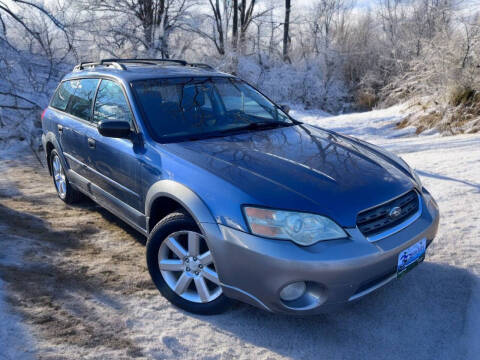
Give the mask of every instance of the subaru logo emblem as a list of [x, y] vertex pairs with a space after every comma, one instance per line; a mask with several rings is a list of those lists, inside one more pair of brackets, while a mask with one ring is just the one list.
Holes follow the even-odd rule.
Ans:
[[389, 211], [388, 216], [391, 218], [396, 218], [401, 215], [402, 211], [402, 209], [401, 208], [397, 206], [398, 207], [394, 207]]

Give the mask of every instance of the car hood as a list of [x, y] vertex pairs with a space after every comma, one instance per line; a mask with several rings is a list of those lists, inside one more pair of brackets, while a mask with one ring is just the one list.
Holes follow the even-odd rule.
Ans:
[[169, 151], [224, 179], [248, 195], [248, 200], [236, 199], [235, 201], [247, 201], [251, 204], [274, 208], [313, 212], [330, 217], [344, 227], [355, 227], [357, 212], [391, 199], [413, 188], [415, 183], [408, 171], [392, 158], [365, 144], [329, 131], [302, 124], [293, 126], [268, 130], [250, 132], [218, 138], [214, 138], [166, 145]]

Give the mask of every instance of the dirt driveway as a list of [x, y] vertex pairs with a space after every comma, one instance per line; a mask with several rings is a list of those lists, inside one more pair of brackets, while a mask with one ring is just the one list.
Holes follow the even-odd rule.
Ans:
[[[265, 359], [289, 358], [302, 359], [417, 359], [459, 359], [467, 357], [471, 335], [468, 320], [474, 276], [462, 268], [427, 260], [417, 270], [339, 313], [306, 318], [295, 318], [269, 314], [245, 305], [237, 305], [226, 314], [212, 317], [192, 316], [169, 305], [158, 293], [150, 281], [144, 258], [144, 238], [112, 215], [87, 200], [77, 206], [66, 206], [57, 197], [48, 174], [29, 153], [25, 152], [13, 157], [0, 159], [0, 278], [3, 283], [6, 307], [22, 322], [15, 333], [6, 333], [15, 344], [1, 344], [8, 339], [0, 339], [0, 346], [16, 346], [10, 349], [11, 358], [72, 359], [84, 358], [101, 359], [140, 358]], [[10, 358], [5, 351], [0, 357]]]

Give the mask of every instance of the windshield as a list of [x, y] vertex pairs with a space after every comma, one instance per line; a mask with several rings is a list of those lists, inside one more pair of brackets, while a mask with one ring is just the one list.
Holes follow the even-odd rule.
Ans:
[[146, 116], [146, 120], [154, 138], [158, 141], [162, 141], [201, 138], [238, 132], [293, 125], [292, 120], [277, 106], [249, 85], [237, 79], [216, 77], [196, 77], [191, 78], [155, 79], [133, 81], [133, 87]]

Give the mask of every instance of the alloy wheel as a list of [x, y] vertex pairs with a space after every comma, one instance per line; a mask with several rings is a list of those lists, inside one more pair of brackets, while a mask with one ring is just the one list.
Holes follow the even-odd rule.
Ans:
[[197, 303], [208, 303], [218, 298], [222, 293], [222, 291], [211, 253], [203, 235], [193, 231], [179, 231], [168, 236], [162, 243], [159, 249], [158, 256], [158, 261], [161, 274], [168, 286], [178, 295], [184, 299], [190, 301]]
[[54, 155], [52, 163], [53, 171], [53, 175], [56, 188], [59, 195], [63, 200], [66, 197], [67, 189], [66, 177], [58, 155]]

